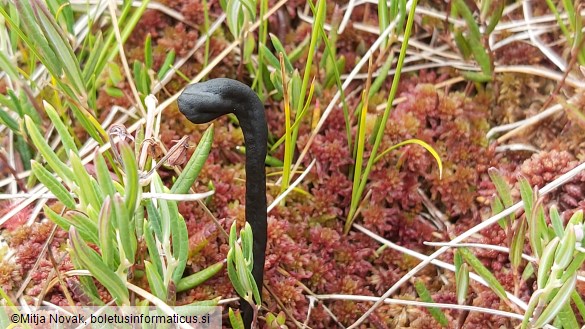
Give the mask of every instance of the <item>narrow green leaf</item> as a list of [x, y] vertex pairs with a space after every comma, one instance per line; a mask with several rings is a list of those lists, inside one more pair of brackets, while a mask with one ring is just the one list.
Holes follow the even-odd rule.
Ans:
[[163, 239], [161, 227], [161, 220], [160, 215], [157, 210], [154, 206], [154, 204], [151, 199], [147, 199], [149, 200], [146, 200], [146, 206], [148, 217], [148, 221], [150, 224], [151, 229], [152, 229], [155, 234], [155, 236], [159, 241], [163, 242], [165, 240], [161, 240]]
[[575, 291], [574, 290], [571, 294], [571, 297], [573, 302], [576, 306], [577, 310], [578, 310], [581, 317], [581, 318], [585, 318], [585, 303], [579, 294]]
[[253, 235], [252, 230], [250, 225], [247, 221], [244, 227], [240, 232], [241, 242], [244, 258], [246, 261], [247, 266], [250, 271], [252, 271], [253, 263]]
[[568, 280], [567, 280], [559, 290], [551, 302], [547, 306], [537, 319], [533, 324], [533, 327], [540, 328], [548, 323], [558, 314], [565, 304], [565, 303], [570, 302], [570, 298], [571, 294], [574, 290], [576, 285], [577, 274], [576, 273]]
[[532, 251], [537, 258], [541, 258], [543, 250], [543, 243], [541, 237], [542, 231], [539, 230], [539, 214], [543, 213], [542, 205], [537, 205], [536, 208], [533, 208], [533, 211], [528, 222], [529, 236], [529, 242], [531, 246]]
[[580, 326], [579, 325], [576, 318], [574, 313], [571, 307], [570, 301], [565, 302], [563, 306], [559, 312], [556, 319], [560, 321], [561, 325], [558, 327], [567, 328], [577, 328]]
[[233, 309], [230, 306], [229, 311], [229, 315], [230, 323], [233, 329], [244, 329], [245, 327], [239, 310], [238, 310], [234, 313]]
[[124, 200], [120, 195], [116, 193], [113, 199], [113, 211], [117, 220], [117, 225], [116, 227], [119, 233], [120, 244], [126, 258], [131, 264], [135, 262], [135, 255], [137, 247], [137, 242], [132, 219], [133, 213], [128, 212], [124, 205]]
[[266, 64], [270, 64], [272, 67], [276, 69], [280, 67], [279, 61], [277, 57], [270, 51], [266, 45], [262, 44], [261, 43], [260, 49], [263, 53], [263, 57], [265, 58], [267, 62]]
[[19, 126], [17, 122], [6, 112], [2, 109], [0, 107], [0, 124], [2, 124], [6, 126], [14, 132], [18, 134], [20, 134]]
[[160, 276], [158, 272], [154, 267], [149, 261], [144, 261], [145, 268], [147, 277], [149, 284], [151, 290], [155, 296], [164, 301], [167, 297], [167, 290], [164, 285], [162, 277]]
[[24, 42], [29, 46], [29, 50], [46, 66], [51, 75], [57, 79], [60, 77], [62, 70], [61, 62], [49, 45], [46, 39], [42, 33], [34, 17], [30, 1], [25, 1], [19, 0], [15, 2], [18, 12], [18, 16], [22, 23], [23, 29], [21, 31], [15, 23], [1, 7], [0, 11], [10, 25], [11, 30], [15, 31]]
[[206, 281], [213, 276], [219, 272], [223, 267], [223, 262], [218, 262], [202, 270], [189, 276], [182, 278], [178, 283], [176, 288], [178, 293], [196, 287]]
[[43, 206], [44, 212], [48, 219], [55, 223], [64, 230], [68, 231], [73, 225], [76, 229], [84, 240], [93, 243], [97, 245], [99, 241], [97, 233], [97, 225], [91, 221], [88, 217], [79, 212], [75, 211], [68, 211], [65, 217], [61, 216], [55, 212], [48, 206]]
[[507, 208], [513, 205], [513, 200], [511, 194], [510, 188], [506, 181], [496, 168], [488, 168], [488, 173], [490, 177], [496, 188], [497, 192], [499, 196], [503, 202], [503, 205]]
[[85, 62], [82, 73], [83, 80], [84, 80], [88, 89], [90, 85], [91, 77], [96, 75], [97, 67], [98, 62], [100, 53], [103, 51], [104, 43], [103, 36], [101, 31], [97, 31], [95, 36], [95, 40], [92, 47], [86, 50], [89, 54], [89, 56]]
[[97, 150], [95, 154], [94, 161], [95, 166], [96, 170], [97, 181], [104, 193], [112, 198], [114, 196], [115, 190], [113, 183], [113, 179], [102, 154]]
[[106, 265], [95, 251], [87, 246], [85, 242], [81, 238], [76, 230], [72, 227], [69, 232], [71, 246], [73, 251], [77, 257], [82, 266], [89, 270], [92, 274], [108, 291], [116, 300], [116, 304], [129, 306], [130, 304], [128, 290], [124, 283], [116, 273], [110, 269]]
[[175, 58], [175, 51], [171, 50], [167, 55], [159, 71], [157, 76], [158, 80], [162, 80], [169, 71], [171, 68], [174, 62]]
[[[271, 40], [277, 54], [280, 53], [284, 54], [283, 55], [284, 63], [286, 71], [289, 75], [292, 75], [294, 68], [287, 55], [286, 51], [284, 47], [276, 35], [269, 33]], [[280, 63], [274, 67], [276, 68], [280, 67]]]
[[15, 135], [15, 143], [16, 149], [20, 155], [21, 161], [25, 170], [30, 170], [30, 161], [32, 160], [33, 156], [33, 155], [28, 145], [24, 140], [23, 136], [19, 135]]
[[143, 225], [144, 225], [143, 231], [144, 233], [144, 238], [149, 252], [150, 260], [154, 265], [160, 276], [164, 275], [163, 274], [163, 270], [162, 265], [161, 256], [157, 247], [156, 242], [153, 236], [153, 231], [151, 223], [148, 221], [144, 221]]
[[89, 135], [101, 145], [105, 144], [102, 137], [107, 135], [100, 123], [90, 112], [83, 108], [78, 106], [73, 103], [69, 103], [70, 108], [74, 116], [85, 130], [87, 131]]
[[68, 41], [64, 38], [63, 33], [52, 17], [48, 12], [47, 8], [38, 0], [33, 0], [36, 12], [35, 12], [41, 28], [47, 38], [49, 46], [50, 46], [63, 64], [62, 67], [64, 72], [78, 95], [85, 95], [85, 86], [83, 82], [79, 64]]
[[59, 116], [57, 112], [51, 104], [43, 100], [44, 107], [47, 114], [61, 138], [62, 143], [65, 150], [68, 155], [72, 150], [75, 154], [79, 154], [73, 138], [65, 125]]
[[251, 284], [252, 290], [252, 294], [257, 305], [261, 305], [261, 298], [257, 284], [254, 279], [253, 275], [252, 275], [251, 271], [246, 271], [246, 273], [248, 277], [248, 279]]
[[468, 41], [467, 40], [464, 36], [462, 32], [458, 30], [457, 29], [454, 33], [454, 39], [456, 44], [464, 59], [468, 60], [472, 53], [472, 51]]
[[[388, 7], [388, 4], [386, 0], [378, 0], [378, 7], [377, 5], [378, 13], [378, 18], [379, 32], [381, 35], [388, 26], [389, 26], [390, 22], [390, 11]], [[386, 40], [384, 40], [382, 44], [382, 48], [385, 48], [388, 42], [387, 37]], [[394, 5], [397, 2], [393, 0], [392, 4]]]
[[474, 17], [472, 12], [463, 0], [454, 0], [452, 4], [461, 15], [466, 22], [469, 28], [471, 33], [471, 37], [477, 40], [481, 40], [481, 36], [479, 26]]
[[152, 52], [152, 44], [151, 37], [150, 33], [149, 33], [146, 38], [144, 47], [145, 61], [145, 65], [147, 69], [147, 70], [152, 68], [153, 61]]
[[90, 176], [81, 161], [78, 155], [72, 151], [69, 154], [71, 164], [75, 177], [75, 181], [79, 188], [79, 197], [83, 207], [87, 207], [87, 205], [91, 205], [96, 210], [101, 208], [101, 200], [98, 196], [93, 187], [93, 182], [94, 178]]
[[526, 222], [526, 218], [522, 217], [517, 223], [517, 228], [514, 233], [514, 234], [510, 248], [510, 252], [509, 257], [512, 267], [517, 270], [522, 260], [522, 253], [523, 251], [527, 225]]
[[[491, 206], [492, 211], [492, 215], [496, 215], [504, 210], [504, 207], [501, 200], [499, 196], [496, 195], [492, 201]], [[507, 227], [507, 217], [499, 220], [498, 219], [498, 224], [501, 228], [505, 230]]]
[[115, 268], [116, 261], [114, 256], [118, 253], [114, 243], [115, 241], [115, 234], [113, 230], [113, 225], [111, 225], [112, 218], [111, 203], [111, 198], [108, 196], [104, 199], [103, 204], [98, 217], [98, 226], [101, 254], [103, 262], [111, 269]]
[[20, 80], [20, 76], [18, 72], [16, 63], [12, 62], [6, 55], [4, 52], [0, 52], [0, 69], [5, 72], [12, 81], [18, 81]]
[[551, 222], [554, 232], [557, 237], [562, 238], [564, 234], [564, 229], [560, 215], [557, 208], [553, 205], [550, 209], [549, 214]]
[[182, 277], [187, 262], [188, 254], [188, 241], [189, 239], [186, 224], [182, 216], [178, 212], [177, 206], [176, 202], [170, 202], [169, 206], [172, 210], [173, 215], [171, 218], [171, 225], [173, 252], [173, 257], [178, 260], [177, 265], [173, 272], [172, 276], [173, 282], [178, 283]]
[[33, 144], [39, 151], [42, 155], [45, 160], [48, 164], [54, 171], [58, 175], [69, 185], [75, 180], [73, 173], [57, 156], [48, 144], [44, 137], [29, 116], [25, 116], [25, 123], [26, 129], [30, 137]]
[[499, 296], [502, 300], [506, 300], [507, 298], [505, 291], [503, 287], [493, 274], [489, 271], [473, 253], [466, 248], [460, 248], [458, 249], [462, 256], [469, 265], [473, 268], [475, 272], [479, 275], [488, 283], [489, 287], [493, 290], [495, 294]]
[[499, 1], [497, 2], [497, 6], [494, 11], [493, 8], [489, 8], [492, 13], [490, 17], [489, 22], [486, 28], [486, 35], [488, 35], [492, 33], [499, 22], [502, 16], [506, 3], [503, 1]]
[[228, 276], [234, 288], [240, 297], [246, 297], [246, 291], [242, 283], [239, 278], [237, 270], [236, 271], [235, 253], [234, 249], [230, 249], [228, 253], [227, 260], [227, 264]]
[[43, 209], [45, 216], [54, 223], [56, 224], [64, 230], [68, 231], [71, 226], [71, 223], [61, 216], [55, 212], [49, 207], [45, 205], [44, 207], [43, 205]]
[[531, 222], [531, 218], [533, 211], [534, 201], [534, 197], [532, 189], [528, 181], [522, 176], [519, 181], [520, 185], [520, 192], [522, 200], [524, 205], [525, 215], [529, 224]]
[[524, 269], [524, 270], [521, 277], [523, 281], [527, 281], [528, 279], [534, 275], [534, 267], [532, 263], [528, 263]]
[[134, 214], [137, 204], [137, 200], [140, 198], [141, 192], [139, 184], [138, 170], [135, 155], [132, 149], [127, 143], [122, 141], [118, 145], [124, 166], [125, 175], [124, 186], [125, 188], [124, 203], [126, 210], [130, 215]]
[[583, 224], [583, 211], [584, 210], [580, 209], [573, 214], [569, 220], [569, 224], [570, 223], [576, 226], [576, 225], [580, 225]]
[[116, 87], [105, 87], [104, 90], [108, 96], [116, 98], [120, 98], [124, 97], [124, 94], [122, 90]]
[[[169, 207], [169, 201], [160, 199], [162, 200], [158, 200], [158, 209], [160, 216], [161, 238], [158, 239], [164, 244], [169, 243], [171, 238], [171, 213]], [[159, 176], [155, 173], [151, 181], [153, 186], [156, 193], [164, 193], [168, 191], [164, 186]]]
[[36, 161], [32, 160], [31, 163], [32, 167], [32, 171], [35, 176], [46, 187], [56, 196], [58, 200], [62, 202], [67, 208], [71, 209], [75, 209], [76, 205], [75, 201], [68, 191], [62, 185], [52, 174]]
[[484, 72], [462, 71], [464, 72], [461, 72], [462, 76], [467, 80], [474, 82], [480, 83], [484, 83], [491, 82], [493, 78], [492, 79], [492, 75], [489, 75]]
[[457, 249], [454, 255], [454, 260], [456, 280], [456, 288], [457, 300], [459, 305], [464, 305], [467, 297], [467, 293], [469, 286], [469, 270], [466, 263], [464, 263], [461, 255]]
[[[427, 289], [423, 282], [418, 279], [415, 283], [415, 288], [419, 296], [423, 302], [431, 303], [435, 303], [434, 302], [430, 293]], [[445, 315], [439, 308], [433, 307], [427, 307], [427, 309], [436, 321], [443, 327], [447, 327], [449, 322]]]
[[574, 228], [574, 224], [569, 223], [560, 242], [555, 254], [555, 264], [554, 266], [561, 269], [565, 269], [570, 263], [573, 258], [576, 246], [576, 237]]
[[81, 212], [73, 210], [74, 211], [69, 211], [65, 214], [64, 219], [68, 221], [80, 234], [84, 240], [91, 242], [98, 245], [99, 241], [98, 232], [98, 228], [97, 223]]
[[171, 193], [178, 194], [183, 194], [187, 193], [198, 176], [209, 154], [213, 139], [214, 131], [213, 125], [211, 125], [204, 133], [196, 149], [190, 159], [185, 168], [171, 188]]
[[539, 261], [538, 267], [537, 278], [538, 289], [543, 289], [548, 281], [554, 260], [554, 256], [560, 240], [557, 236], [551, 241], [549, 242], [545, 248]]
[[246, 298], [250, 295], [253, 295], [255, 290], [256, 284], [247, 265], [242, 251], [240, 245], [236, 243], [234, 250], [234, 256], [235, 266], [239, 280], [242, 284], [245, 293], [242, 297]]

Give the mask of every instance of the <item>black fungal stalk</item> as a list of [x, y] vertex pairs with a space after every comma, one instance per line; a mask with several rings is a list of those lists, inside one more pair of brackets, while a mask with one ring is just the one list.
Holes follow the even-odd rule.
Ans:
[[[253, 234], [253, 268], [252, 273], [261, 295], [262, 291], [267, 235], [267, 220], [265, 159], [267, 151], [267, 125], [263, 105], [257, 95], [247, 85], [235, 80], [223, 78], [219, 78], [187, 86], [178, 99], [179, 110], [192, 122], [198, 124], [207, 123], [223, 115], [231, 113], [235, 114], [242, 129], [246, 148], [246, 206], [245, 210], [246, 220], [251, 226]], [[245, 327], [250, 329], [254, 314], [251, 304], [242, 299], [240, 308], [242, 312]]]

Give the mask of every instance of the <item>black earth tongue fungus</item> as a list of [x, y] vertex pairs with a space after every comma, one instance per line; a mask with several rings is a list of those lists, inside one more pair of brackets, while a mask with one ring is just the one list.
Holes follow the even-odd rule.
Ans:
[[[252, 273], [262, 295], [263, 277], [267, 236], [267, 213], [265, 159], [267, 151], [267, 124], [263, 104], [254, 91], [244, 84], [235, 80], [224, 78], [220, 78], [189, 85], [178, 98], [178, 107], [182, 114], [195, 124], [207, 123], [223, 115], [231, 113], [235, 114], [242, 129], [246, 148], [246, 206], [245, 210], [246, 220], [251, 226], [253, 234], [253, 268]], [[245, 328], [251, 328], [254, 313], [251, 305], [242, 299], [240, 308], [242, 312]]]

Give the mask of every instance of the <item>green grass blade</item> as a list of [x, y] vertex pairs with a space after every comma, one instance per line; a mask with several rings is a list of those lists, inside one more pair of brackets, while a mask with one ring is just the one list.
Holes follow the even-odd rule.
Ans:
[[178, 211], [176, 202], [169, 202], [169, 207], [171, 210], [171, 228], [172, 236], [173, 256], [177, 261], [177, 265], [172, 274], [172, 280], [177, 284], [182, 277], [187, 261], [189, 249], [189, 239], [186, 224], [183, 218]]
[[467, 264], [464, 262], [462, 257], [458, 250], [456, 250], [454, 256], [454, 260], [456, 280], [456, 290], [457, 300], [459, 305], [464, 305], [466, 300], [469, 286], [469, 270]]
[[153, 236], [154, 232], [151, 225], [149, 221], [144, 221], [143, 226], [144, 238], [147, 246], [150, 260], [155, 267], [161, 277], [163, 274], [163, 270], [161, 258], [162, 258], [157, 247], [155, 239]]
[[[273, 45], [277, 54], [279, 53], [283, 53], [284, 64], [286, 71], [287, 74], [290, 75], [293, 73], [294, 69], [290, 60], [288, 57], [283, 45], [282, 44], [276, 35], [275, 35], [271, 33], [269, 35], [271, 39]], [[275, 66], [275, 68], [281, 67], [280, 66], [280, 65]], [[275, 60], [277, 58], [273, 56]]]
[[563, 223], [557, 208], [555, 206], [551, 206], [550, 211], [549, 209], [549, 214], [551, 222], [554, 232], [557, 237], [562, 238], [564, 234], [564, 230]]
[[559, 312], [556, 318], [560, 321], [561, 325], [558, 327], [567, 328], [578, 328], [579, 326], [578, 322], [572, 309], [569, 301], [567, 301], [563, 306]]
[[503, 287], [493, 274], [489, 271], [473, 253], [466, 248], [458, 248], [459, 251], [466, 262], [468, 264], [474, 269], [474, 271], [484, 279], [492, 290], [497, 295], [503, 300], [507, 300], [507, 296]]
[[32, 171], [36, 178], [56, 196], [58, 200], [62, 202], [67, 208], [72, 209], [76, 209], [76, 202], [70, 194], [56, 178], [52, 174], [36, 161], [32, 160], [31, 163], [32, 167]]
[[84, 240], [98, 245], [99, 241], [97, 223], [95, 222], [83, 213], [78, 211], [69, 211], [65, 214], [64, 219], [68, 221], [72, 226], [76, 228]]
[[146, 274], [148, 280], [149, 286], [153, 294], [163, 301], [167, 299], [167, 290], [164, 285], [163, 280], [153, 264], [148, 261], [144, 262]]
[[171, 50], [167, 55], [159, 71], [157, 76], [158, 80], [162, 80], [163, 78], [171, 68], [175, 60], [175, 51]]
[[522, 254], [524, 246], [527, 225], [526, 222], [526, 218], [521, 218], [517, 223], [518, 227], [514, 233], [514, 235], [512, 239], [512, 243], [510, 247], [510, 251], [509, 258], [513, 269], [517, 272], [518, 266], [519, 267], [522, 260]]
[[68, 41], [65, 38], [60, 28], [49, 13], [46, 7], [39, 0], [33, 0], [34, 7], [39, 24], [48, 41], [49, 45], [62, 63], [63, 70], [78, 95], [85, 95], [85, 86], [83, 82], [79, 64]]
[[151, 34], [149, 33], [146, 38], [144, 46], [145, 64], [145, 65], [147, 69], [151, 69], [153, 64], [152, 49], [152, 47]]
[[576, 272], [571, 278], [564, 283], [555, 296], [536, 320], [533, 324], [533, 327], [540, 328], [551, 321], [561, 310], [565, 304], [570, 302], [571, 293], [575, 290], [577, 276]]
[[113, 218], [111, 208], [111, 199], [109, 196], [105, 198], [101, 209], [98, 218], [99, 245], [103, 262], [111, 269], [115, 268], [116, 264], [115, 257], [117, 253], [114, 242], [115, 242], [115, 234], [113, 228], [112, 221], [116, 219]]
[[137, 206], [137, 201], [140, 197], [141, 193], [140, 184], [139, 186], [138, 168], [134, 152], [130, 146], [125, 142], [120, 142], [118, 145], [124, 166], [125, 176], [124, 185], [125, 189], [124, 200], [124, 205], [126, 210], [129, 215], [133, 215]]
[[182, 278], [178, 283], [176, 288], [178, 293], [196, 287], [206, 281], [213, 276], [219, 272], [223, 267], [224, 262], [218, 262], [202, 270], [189, 276]]
[[198, 176], [209, 154], [213, 139], [214, 131], [213, 125], [211, 125], [204, 133], [198, 145], [182, 173], [179, 176], [171, 188], [171, 193], [178, 194], [183, 194], [187, 193]]
[[[415, 288], [419, 296], [423, 302], [434, 303], [434, 302], [430, 293], [427, 289], [423, 282], [418, 279], [415, 283]], [[445, 315], [439, 308], [433, 307], [427, 307], [427, 309], [436, 321], [443, 327], [447, 327], [449, 323], [448, 319]]]
[[575, 291], [574, 290], [571, 294], [571, 296], [572, 300], [580, 314], [581, 318], [585, 318], [585, 303], [579, 294]]
[[117, 305], [130, 305], [128, 289], [126, 288], [125, 284], [115, 272], [108, 268], [104, 262], [100, 258], [96, 251], [87, 246], [85, 242], [81, 238], [78, 233], [74, 228], [71, 228], [69, 232], [71, 247], [75, 256], [82, 265], [91, 272], [94, 277], [104, 286], [116, 301]]
[[17, 69], [16, 68], [17, 66], [8, 58], [4, 52], [0, 52], [0, 69], [5, 72], [12, 81], [18, 81], [20, 80], [20, 76]]
[[70, 152], [69, 155], [72, 168], [75, 176], [75, 181], [79, 189], [79, 196], [83, 206], [85, 207], [89, 205], [95, 210], [100, 209], [101, 207], [101, 198], [99, 198], [95, 190], [94, 190], [92, 181], [95, 180], [88, 173], [77, 154]]
[[509, 186], [497, 169], [493, 168], [488, 168], [488, 173], [490, 177], [496, 188], [496, 190], [503, 203], [504, 207], [508, 208], [513, 205], [513, 200], [511, 194], [510, 188]]
[[232, 308], [230, 306], [229, 311], [229, 317], [230, 323], [233, 329], [244, 329], [245, 327], [239, 310], [235, 312], [234, 312]]
[[62, 162], [48, 144], [44, 137], [29, 116], [25, 116], [25, 123], [26, 129], [33, 144], [42, 155], [45, 160], [52, 169], [58, 175], [69, 185], [76, 180], [72, 172], [67, 165]]
[[61, 139], [64, 149], [68, 155], [72, 150], [75, 154], [79, 154], [73, 138], [65, 125], [59, 116], [57, 112], [51, 104], [45, 101], [43, 102], [45, 110], [49, 118], [55, 127]]
[[62, 66], [61, 62], [49, 45], [41, 31], [34, 17], [33, 10], [29, 1], [16, 0], [15, 2], [18, 12], [18, 16], [22, 23], [23, 29], [21, 31], [4, 10], [0, 7], [0, 11], [10, 25], [11, 29], [15, 31], [19, 36], [27, 45], [29, 49], [46, 67], [53, 77], [58, 78], [60, 77], [62, 70]]
[[[406, 55], [406, 51], [411, 33], [414, 20], [416, 6], [418, 1], [416, 0], [412, 0], [411, 7], [408, 16], [406, 27], [396, 69], [396, 73], [394, 75], [390, 92], [384, 113], [382, 117], [379, 131], [377, 133], [375, 141], [371, 151], [371, 155], [362, 176], [358, 190], [357, 197], [351, 201], [350, 210], [347, 218], [353, 218], [360, 202], [364, 191], [373, 165], [384, 134], [384, 129], [388, 120], [393, 101], [394, 101], [398, 88], [398, 84]], [[346, 225], [344, 233], [347, 234], [350, 229]]]
[[119, 233], [119, 241], [124, 255], [130, 264], [134, 264], [137, 246], [137, 242], [132, 218], [133, 218], [134, 213], [128, 212], [127, 208], [125, 208], [124, 200], [120, 194], [115, 194], [113, 200], [113, 213], [117, 220], [117, 225], [115, 226]]
[[545, 248], [539, 261], [538, 267], [537, 278], [538, 289], [543, 289], [545, 286], [549, 278], [552, 266], [554, 262], [554, 256], [558, 247], [560, 239], [556, 237], [551, 241], [549, 242]]
[[98, 151], [95, 152], [94, 162], [96, 170], [97, 181], [99, 185], [106, 196], [107, 195], [113, 197], [115, 192], [115, 188], [113, 184], [113, 179], [108, 167], [102, 154]]
[[524, 204], [525, 214], [528, 223], [530, 222], [533, 211], [534, 203], [534, 197], [532, 189], [525, 177], [521, 177], [519, 182], [520, 184], [520, 192], [522, 200]]

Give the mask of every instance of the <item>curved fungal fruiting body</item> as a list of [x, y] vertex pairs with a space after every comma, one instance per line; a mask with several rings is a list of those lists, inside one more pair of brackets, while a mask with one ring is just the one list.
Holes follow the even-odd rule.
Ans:
[[[256, 93], [243, 83], [231, 79], [219, 78], [187, 86], [178, 99], [179, 110], [192, 122], [198, 124], [207, 123], [223, 115], [231, 113], [235, 114], [242, 129], [246, 148], [246, 206], [245, 210], [246, 220], [251, 226], [253, 234], [253, 268], [252, 273], [261, 293], [262, 289], [267, 235], [266, 188], [265, 161], [267, 150], [267, 125], [263, 105]], [[253, 316], [252, 306], [242, 300], [241, 307], [246, 328], [250, 328]]]

